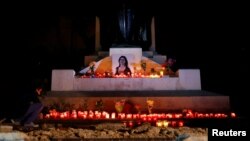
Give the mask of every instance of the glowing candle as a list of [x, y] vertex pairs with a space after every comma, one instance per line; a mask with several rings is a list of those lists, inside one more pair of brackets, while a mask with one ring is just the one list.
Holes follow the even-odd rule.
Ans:
[[115, 119], [116, 118], [116, 114], [113, 112], [111, 115], [111, 119]]
[[160, 76], [163, 77], [164, 73], [162, 69], [160, 72]]
[[179, 127], [183, 127], [184, 126], [184, 122], [183, 121], [179, 121], [178, 124]]
[[95, 114], [89, 114], [89, 118], [92, 119], [93, 119], [94, 115]]
[[163, 123], [163, 122], [158, 120], [156, 123], [157, 128], [158, 127], [162, 127]]
[[171, 123], [173, 127], [175, 127], [177, 123], [175, 122], [177, 121], [172, 121]]
[[129, 127], [133, 127], [133, 122], [131, 120], [129, 123]]
[[128, 119], [132, 119], [132, 114], [127, 114], [126, 117]]
[[236, 118], [236, 114], [233, 112], [232, 111], [231, 116], [232, 118]]
[[163, 123], [163, 127], [168, 127], [169, 123], [168, 121], [164, 120]]
[[121, 119], [124, 119], [125, 118], [125, 114], [123, 113], [121, 113], [120, 116]]
[[109, 113], [107, 113], [105, 118], [107, 119], [111, 118], [110, 117]]
[[87, 114], [83, 114], [83, 119], [86, 119], [87, 118]]
[[45, 117], [46, 119], [50, 118], [50, 114], [46, 114]]
[[97, 114], [94, 116], [98, 119], [102, 118], [101, 117], [101, 113]]

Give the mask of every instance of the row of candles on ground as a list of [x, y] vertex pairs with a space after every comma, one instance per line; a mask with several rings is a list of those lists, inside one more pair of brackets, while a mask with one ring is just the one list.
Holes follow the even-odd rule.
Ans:
[[[150, 122], [151, 125], [159, 127], [180, 127], [184, 126], [184, 122], [180, 120], [179, 121], [175, 121], [161, 120], [156, 120], [158, 121], [154, 121]], [[141, 125], [143, 123], [139, 120], [137, 121], [124, 121], [123, 124], [127, 127], [132, 127]]]
[[[161, 70], [159, 74], [155, 74], [153, 73], [149, 75], [147, 75], [140, 73], [133, 73], [130, 75], [131, 74], [126, 75], [124, 74], [116, 75], [112, 75], [109, 73], [99, 74], [101, 73], [96, 73], [94, 76], [94, 78], [160, 78], [164, 76], [164, 72], [162, 71]], [[84, 75], [80, 77], [83, 78], [91, 78], [89, 77], [93, 78], [93, 76]]]
[[48, 119], [52, 118], [50, 119], [122, 119], [120, 120], [140, 119], [144, 121], [149, 121], [153, 120], [155, 121], [158, 119], [168, 119], [193, 118], [225, 118], [229, 117], [233, 118], [237, 117], [235, 113], [230, 113], [230, 116], [224, 113], [202, 113], [194, 112], [190, 111], [186, 113], [170, 113], [164, 114], [166, 113], [162, 113], [156, 114], [158, 113], [150, 114], [132, 114], [118, 113], [112, 112], [111, 114], [105, 111], [102, 112], [98, 111], [77, 111], [75, 110], [63, 112], [59, 112], [55, 110], [51, 110], [49, 114], [46, 114], [44, 118]]

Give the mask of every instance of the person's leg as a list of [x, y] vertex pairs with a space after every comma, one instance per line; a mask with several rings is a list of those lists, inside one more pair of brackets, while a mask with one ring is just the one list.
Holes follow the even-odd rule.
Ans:
[[42, 111], [43, 107], [44, 106], [40, 103], [35, 103], [31, 105], [28, 110], [24, 117], [23, 122], [23, 124], [28, 124], [36, 120], [38, 116], [38, 114]]

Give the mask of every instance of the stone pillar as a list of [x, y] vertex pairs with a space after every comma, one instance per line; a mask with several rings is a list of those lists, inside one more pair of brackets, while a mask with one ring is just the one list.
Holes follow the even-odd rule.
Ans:
[[151, 51], [155, 51], [156, 49], [155, 50], [156, 45], [155, 40], [155, 19], [156, 18], [152, 17], [151, 24], [151, 45], [149, 50]]
[[101, 50], [100, 37], [100, 21], [99, 17], [96, 16], [95, 21], [95, 51], [97, 52]]

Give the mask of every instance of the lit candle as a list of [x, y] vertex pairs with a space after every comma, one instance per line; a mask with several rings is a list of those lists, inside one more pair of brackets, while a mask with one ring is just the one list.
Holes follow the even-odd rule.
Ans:
[[163, 123], [162, 121], [158, 120], [156, 123], [157, 128], [158, 127], [162, 127]]
[[132, 119], [132, 114], [127, 114], [126, 117], [128, 119]]
[[143, 117], [142, 120], [145, 121], [148, 119], [145, 117]]
[[236, 118], [236, 114], [233, 112], [232, 111], [231, 116], [232, 118]]
[[45, 117], [46, 119], [50, 118], [50, 114], [46, 114]]
[[129, 127], [133, 127], [133, 121], [129, 121]]
[[102, 118], [101, 117], [101, 113], [97, 114], [94, 116], [98, 119]]
[[120, 118], [123, 119], [125, 118], [125, 113], [120, 113]]
[[116, 118], [116, 114], [113, 112], [111, 115], [111, 119], [115, 119]]
[[179, 127], [183, 127], [184, 126], [184, 122], [183, 121], [179, 121], [178, 124]]
[[166, 118], [172, 118], [173, 117], [172, 114], [166, 114]]
[[133, 114], [133, 119], [136, 119], [138, 114]]
[[111, 118], [110, 117], [109, 113], [107, 113], [105, 118], [107, 119]]
[[176, 121], [172, 121], [171, 124], [174, 128], [176, 125]]
[[63, 119], [65, 118], [64, 113], [60, 113], [60, 118]]
[[83, 114], [83, 119], [86, 119], [87, 118], [87, 114]]
[[163, 77], [164, 73], [162, 69], [160, 72], [160, 76]]
[[89, 118], [92, 119], [93, 119], [94, 115], [95, 114], [89, 114]]
[[163, 123], [163, 127], [168, 127], [169, 123], [168, 121], [164, 120]]

